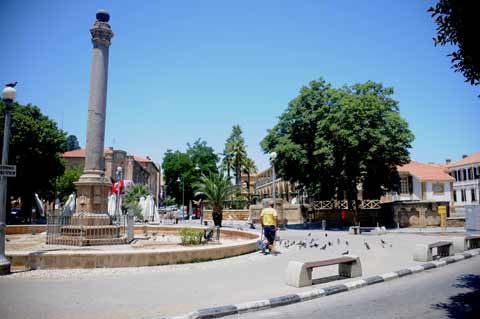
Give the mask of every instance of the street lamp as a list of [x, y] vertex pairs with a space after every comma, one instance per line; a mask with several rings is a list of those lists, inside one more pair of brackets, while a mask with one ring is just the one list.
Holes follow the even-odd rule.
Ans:
[[[6, 220], [6, 210], [7, 188], [7, 176], [3, 175], [0, 178], [0, 275], [4, 275], [10, 273], [10, 262], [5, 255], [5, 242]], [[16, 97], [15, 83], [7, 84], [2, 92], [2, 96], [5, 107], [5, 117], [4, 128], [3, 145], [1, 165], [3, 166], [8, 164], [10, 128], [11, 114], [12, 104]]]
[[271, 152], [270, 155], [270, 159], [272, 166], [272, 188], [273, 198], [274, 210], [276, 207], [276, 187], [275, 183], [276, 179], [275, 168], [275, 161], [277, 157], [277, 153], [275, 152]]
[[120, 199], [121, 193], [121, 185], [123, 168], [120, 166], [118, 166], [116, 170], [117, 184], [117, 189], [116, 208], [116, 212], [115, 213], [117, 219], [118, 217], [118, 221], [120, 221], [121, 211]]
[[177, 180], [177, 182], [182, 183], [182, 209], [181, 207], [182, 211], [182, 220], [184, 220], [184, 192], [184, 181], [179, 178], [181, 177], [178, 177]]

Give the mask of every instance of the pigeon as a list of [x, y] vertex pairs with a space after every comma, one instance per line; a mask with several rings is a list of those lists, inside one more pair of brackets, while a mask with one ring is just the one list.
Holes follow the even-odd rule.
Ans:
[[348, 255], [349, 253], [348, 249], [347, 251], [340, 253], [343, 255]]
[[5, 85], [7, 87], [12, 87], [12, 88], [16, 86], [18, 82], [16, 81], [14, 82], [12, 82]]
[[328, 237], [328, 235], [329, 234], [325, 233], [325, 237]]
[[315, 242], [314, 241], [313, 237], [310, 242], [311, 243]]
[[367, 242], [364, 242], [364, 244], [368, 251], [370, 248], [370, 247]]
[[381, 238], [381, 242], [383, 245], [387, 243], [382, 239]]
[[345, 243], [348, 247], [349, 243], [348, 240], [347, 242], [346, 240]]
[[339, 246], [340, 242], [340, 239], [338, 237], [337, 239], [337, 243]]
[[291, 245], [295, 245], [296, 243], [294, 239], [291, 244]]
[[392, 244], [390, 242], [389, 247], [392, 247]]
[[318, 247], [320, 245], [318, 243], [314, 243], [313, 245], [314, 247]]
[[311, 236], [311, 233], [308, 233], [307, 236]]
[[334, 245], [329, 241], [328, 244], [330, 246]]
[[321, 247], [320, 248], [321, 250], [325, 250], [327, 246], [327, 244], [325, 244]]

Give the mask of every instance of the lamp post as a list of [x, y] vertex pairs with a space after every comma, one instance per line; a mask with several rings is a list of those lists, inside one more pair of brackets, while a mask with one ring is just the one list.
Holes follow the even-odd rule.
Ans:
[[118, 185], [117, 186], [116, 210], [115, 214], [118, 219], [118, 221], [120, 221], [121, 211], [120, 199], [121, 193], [121, 182], [123, 178], [122, 174], [123, 172], [123, 168], [120, 166], [118, 166], [116, 170], [117, 180]]
[[[10, 273], [10, 262], [5, 255], [5, 243], [6, 221], [6, 215], [7, 183], [7, 176], [0, 176], [0, 275], [4, 275]], [[9, 84], [3, 89], [2, 96], [5, 107], [5, 115], [4, 130], [3, 143], [2, 158], [1, 165], [8, 165], [10, 125], [12, 104], [16, 97], [15, 83]]]
[[270, 155], [270, 159], [272, 166], [272, 193], [274, 209], [276, 208], [276, 187], [275, 182], [276, 178], [275, 169], [275, 161], [277, 157], [277, 153], [275, 152], [271, 152]]
[[[203, 223], [203, 197], [204, 196], [200, 195], [200, 202], [199, 200], [200, 206], [200, 225], [204, 224]], [[200, 176], [201, 176], [203, 172], [198, 164], [196, 164], [195, 169], [197, 172], [200, 171]]]
[[179, 177], [177, 178], [177, 182], [182, 183], [182, 220], [184, 220], [184, 180]]

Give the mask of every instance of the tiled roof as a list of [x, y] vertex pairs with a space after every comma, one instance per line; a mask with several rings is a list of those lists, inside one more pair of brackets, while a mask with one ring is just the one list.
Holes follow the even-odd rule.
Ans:
[[[76, 150], [70, 151], [63, 153], [63, 157], [85, 157], [86, 151], [85, 149], [80, 149]], [[104, 154], [112, 154], [113, 152], [114, 151], [110, 148], [105, 148], [104, 150]]]
[[[85, 149], [77, 149], [79, 150], [70, 151], [63, 153], [63, 157], [68, 158], [78, 158], [85, 157], [86, 151]], [[138, 156], [134, 155], [132, 155], [135, 161], [139, 162], [144, 163], [152, 162], [152, 160]], [[114, 151], [110, 148], [105, 148], [104, 150], [104, 154], [110, 154]]]
[[133, 155], [135, 161], [144, 163], [147, 162], [153, 162], [149, 159], [145, 158], [139, 156]]
[[454, 181], [454, 178], [446, 173], [446, 167], [441, 164], [426, 164], [414, 161], [411, 162], [402, 166], [397, 167], [399, 172], [406, 172], [418, 178], [422, 181]]
[[449, 168], [472, 164], [479, 164], [480, 162], [480, 152], [476, 152], [458, 161], [452, 163], [448, 165]]

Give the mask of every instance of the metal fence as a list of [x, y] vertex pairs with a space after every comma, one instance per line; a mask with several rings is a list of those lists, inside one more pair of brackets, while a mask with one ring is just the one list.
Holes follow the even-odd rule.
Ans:
[[133, 226], [133, 216], [125, 215], [121, 215], [116, 218], [112, 218], [105, 214], [86, 214], [70, 215], [54, 214], [47, 216], [47, 225], [46, 240], [47, 244], [73, 245], [76, 246], [101, 245], [107, 245], [122, 244], [127, 242], [129, 217]]

